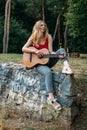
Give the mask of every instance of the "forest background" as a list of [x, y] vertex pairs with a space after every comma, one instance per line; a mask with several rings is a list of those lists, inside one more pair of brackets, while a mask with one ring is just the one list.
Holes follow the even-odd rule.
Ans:
[[[45, 20], [47, 24], [49, 31], [53, 38], [53, 46], [54, 50], [58, 49], [60, 46], [65, 47], [65, 43], [66, 41], [66, 47], [69, 48], [69, 52], [72, 52], [87, 53], [87, 0], [60, 0], [44, 0], [44, 14]], [[30, 35], [32, 31], [32, 28], [35, 22], [38, 20], [42, 19], [43, 15], [42, 0], [11, 0], [11, 8], [10, 23], [9, 42], [8, 49], [8, 53], [17, 53], [21, 54], [22, 52], [21, 50], [23, 45], [24, 45]], [[3, 53], [3, 42], [4, 30], [5, 12], [6, 0], [0, 0], [0, 53]], [[59, 31], [58, 29], [57, 22], [58, 18], [60, 18], [60, 22]], [[65, 41], [65, 33], [67, 38]], [[56, 34], [55, 32], [56, 30]]]

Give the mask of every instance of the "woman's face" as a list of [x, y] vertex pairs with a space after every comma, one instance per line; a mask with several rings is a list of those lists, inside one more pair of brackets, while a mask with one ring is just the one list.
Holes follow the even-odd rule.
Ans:
[[40, 24], [40, 28], [41, 32], [45, 32], [46, 30], [46, 24], [42, 22]]

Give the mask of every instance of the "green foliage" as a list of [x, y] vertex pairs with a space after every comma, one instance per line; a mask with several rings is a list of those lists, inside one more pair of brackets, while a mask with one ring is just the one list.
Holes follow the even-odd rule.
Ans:
[[20, 23], [16, 20], [12, 18], [11, 17], [10, 31], [9, 44], [9, 48], [8, 52], [11, 53], [22, 53], [22, 51], [21, 51], [23, 46], [28, 38], [29, 36], [29, 31], [28, 33], [26, 29], [23, 29], [23, 27], [22, 23]]
[[[37, 18], [37, 19], [41, 18], [42, 15], [41, 11], [42, 9], [42, 5], [41, 0], [35, 0], [37, 1], [33, 0], [30, 0], [27, 4], [26, 9], [27, 10], [25, 10], [28, 16], [33, 18]], [[33, 14], [33, 15], [32, 16], [32, 14]]]
[[[87, 53], [86, 40], [87, 42], [86, 34], [87, 36], [87, 7], [86, 9], [87, 4], [87, 0], [66, 0], [68, 1], [60, 0], [44, 0], [45, 6], [45, 20], [47, 24], [49, 29], [49, 33], [53, 36], [55, 29], [56, 24], [58, 15], [61, 13], [60, 22], [60, 38], [63, 45], [64, 45], [64, 37], [65, 25], [68, 24], [67, 45], [67, 47], [69, 47], [71, 51], [79, 51], [82, 53]], [[32, 30], [32, 28], [34, 24], [37, 20], [42, 19], [42, 1], [40, 0], [13, 0], [15, 1], [11, 1], [11, 17], [10, 26], [9, 51], [7, 52], [12, 53], [12, 52], [17, 53], [21, 53], [22, 46], [24, 45]], [[3, 42], [4, 23], [5, 7], [6, 1], [8, 0], [0, 0], [0, 52], [2, 52]], [[57, 47], [58, 49], [58, 33], [57, 31], [56, 35], [53, 47], [55, 51]]]
[[87, 42], [86, 44], [87, 38], [86, 39], [87, 31], [87, 10], [86, 5], [87, 7], [87, 1], [81, 0], [77, 1], [79, 0], [68, 0], [68, 6], [67, 11], [64, 15], [66, 19], [66, 23], [68, 24], [68, 37], [69, 35], [68, 42], [69, 40], [68, 44], [68, 48], [69, 46], [70, 50], [75, 51], [79, 51], [81, 53], [87, 53], [87, 48], [86, 46]]
[[74, 3], [74, 0], [68, 0], [69, 2], [69, 6], [68, 11], [66, 15], [67, 23], [69, 26], [69, 34], [74, 37], [74, 38], [79, 36], [83, 36], [87, 34], [87, 28], [86, 30], [87, 26], [87, 10], [86, 5], [87, 7], [87, 1], [81, 0], [80, 0], [76, 2], [76, 0]]
[[[36, 15], [32, 15], [32, 16], [29, 14], [29, 12], [34, 13], [32, 12], [31, 11], [30, 8], [28, 9], [29, 2], [30, 4], [31, 2], [27, 0], [15, 0], [13, 1], [12, 2], [12, 7], [11, 11], [12, 9], [11, 13], [12, 17], [18, 21], [23, 23], [23, 27], [30, 30], [32, 29], [32, 24], [34, 24], [33, 20], [34, 22], [35, 20], [35, 16]], [[34, 11], [34, 7], [33, 9], [31, 5], [31, 7]], [[30, 11], [26, 11], [29, 10], [30, 10]], [[34, 18], [32, 17], [33, 16], [34, 16]]]
[[53, 15], [57, 15], [65, 10], [66, 6], [67, 6], [67, 2], [62, 0], [61, 1], [59, 0], [51, 0], [46, 2], [48, 10], [50, 10]]
[[7, 0], [0, 0], [0, 15], [4, 15], [5, 5], [5, 4]]
[[35, 130], [33, 128], [29, 128], [28, 126], [27, 130]]

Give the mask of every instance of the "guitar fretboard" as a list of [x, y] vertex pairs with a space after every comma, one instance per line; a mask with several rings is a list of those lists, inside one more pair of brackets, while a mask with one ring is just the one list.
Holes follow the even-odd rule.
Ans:
[[60, 54], [44, 54], [42, 58], [57, 58], [59, 55]]

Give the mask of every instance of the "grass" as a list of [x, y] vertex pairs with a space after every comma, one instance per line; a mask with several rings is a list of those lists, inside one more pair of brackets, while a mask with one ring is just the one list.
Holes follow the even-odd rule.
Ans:
[[[69, 57], [69, 62], [71, 66], [75, 73], [76, 74], [81, 74], [79, 75], [83, 74], [85, 74], [83, 75], [87, 74], [87, 57], [79, 58], [73, 58]], [[21, 65], [23, 60], [22, 59], [23, 55], [21, 54], [0, 54], [0, 62], [8, 62], [21, 63]], [[61, 70], [63, 66], [60, 61], [52, 68], [56, 71], [60, 71]]]
[[[85, 57], [73, 58], [69, 57], [69, 62], [73, 71], [74, 71], [74, 75], [76, 79], [77, 79], [80, 86], [86, 85], [87, 77], [87, 57]], [[20, 64], [24, 63], [23, 62], [23, 55], [21, 54], [0, 54], [0, 62], [12, 62]], [[56, 72], [58, 72], [62, 70], [63, 66], [63, 64], [59, 61], [52, 69]]]
[[22, 63], [22, 54], [0, 54], [0, 62], [11, 62], [18, 63]]

